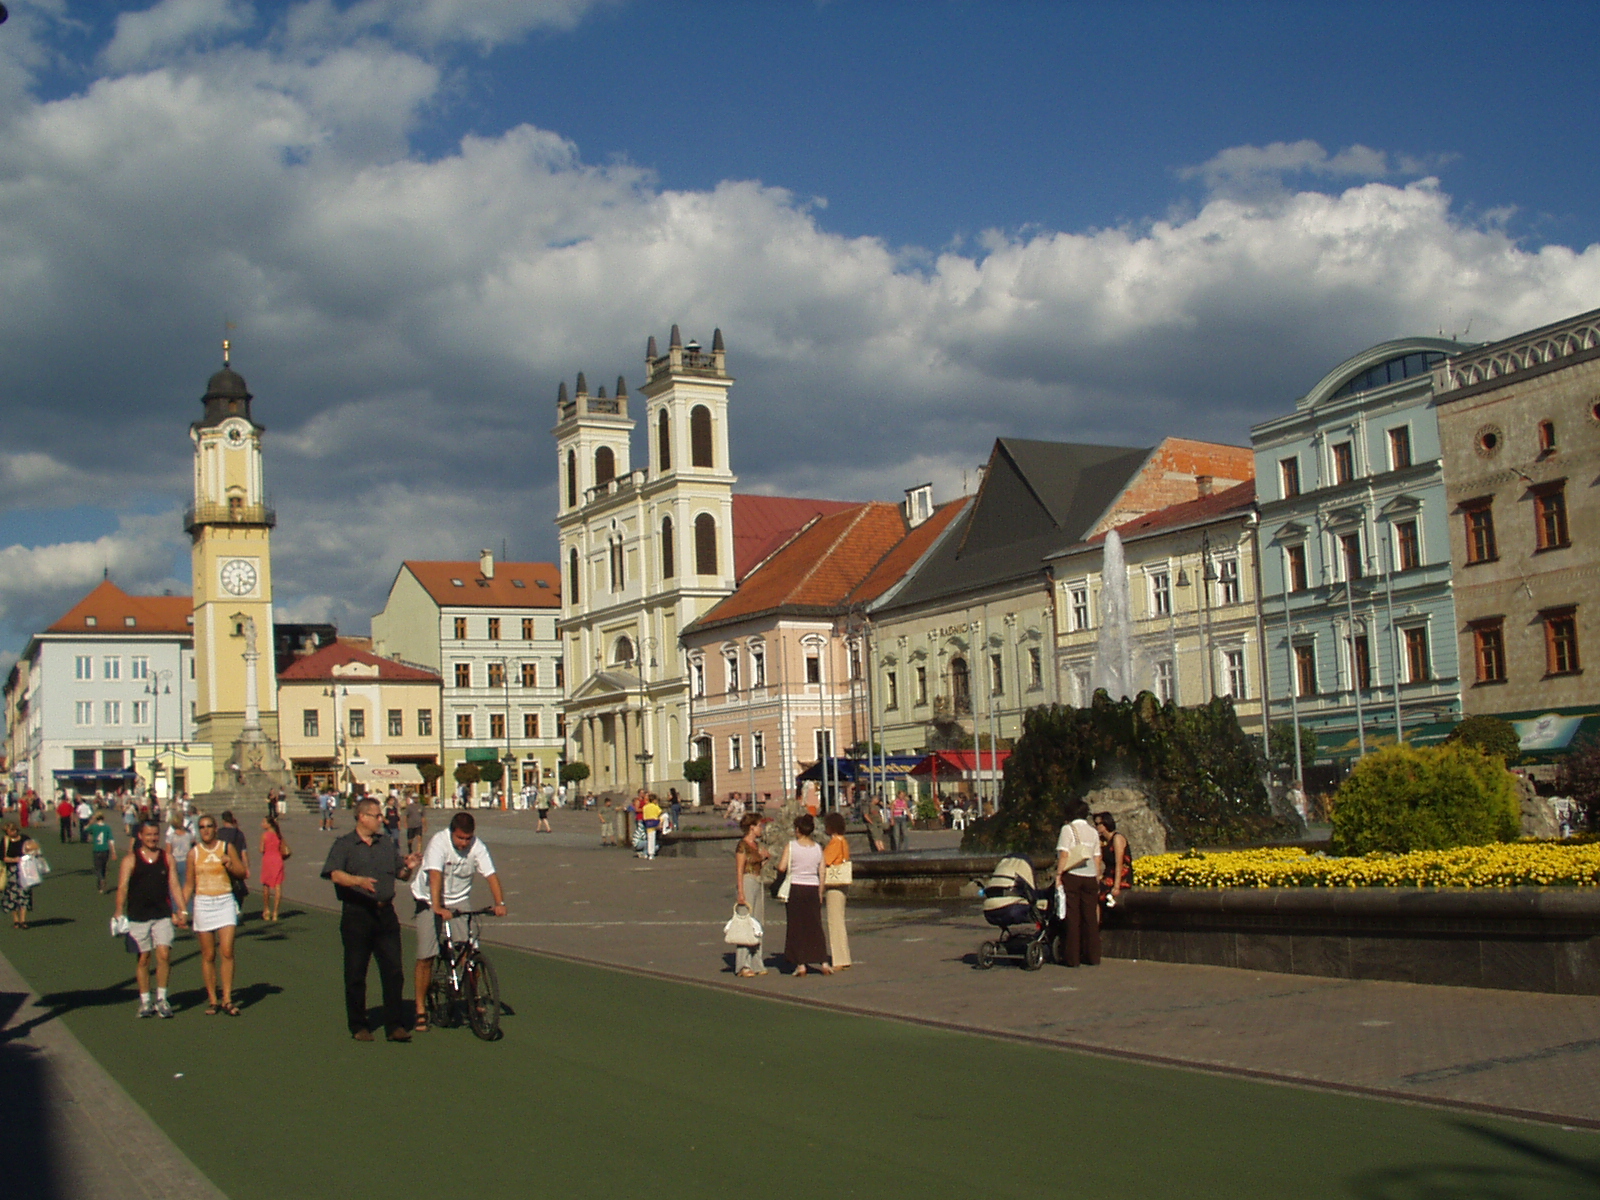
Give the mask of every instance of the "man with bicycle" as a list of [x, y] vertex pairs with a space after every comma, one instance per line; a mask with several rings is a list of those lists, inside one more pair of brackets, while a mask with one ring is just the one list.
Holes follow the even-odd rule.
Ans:
[[417, 944], [414, 980], [416, 1001], [415, 1031], [428, 1031], [426, 1000], [432, 980], [433, 963], [440, 951], [439, 926], [448, 920], [452, 939], [461, 940], [467, 936], [466, 918], [453, 916], [452, 911], [468, 907], [474, 875], [483, 875], [494, 899], [493, 915], [505, 916], [506, 910], [502, 888], [486, 846], [475, 835], [475, 819], [469, 811], [458, 811], [452, 818], [447, 829], [435, 834], [428, 842], [419, 871], [411, 887], [416, 904], [415, 921]]

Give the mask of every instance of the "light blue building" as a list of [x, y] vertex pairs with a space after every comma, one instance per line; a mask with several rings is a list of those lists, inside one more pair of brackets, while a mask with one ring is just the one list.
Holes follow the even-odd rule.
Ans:
[[1437, 420], [1432, 403], [1435, 365], [1465, 347], [1451, 340], [1411, 337], [1375, 346], [1330, 370], [1287, 414], [1252, 428], [1260, 518], [1260, 562], [1271, 721], [1298, 720], [1318, 734], [1317, 765], [1344, 767], [1362, 752], [1395, 742], [1398, 729], [1411, 741], [1437, 733], [1424, 727], [1459, 719], [1461, 706], [1448, 522]]

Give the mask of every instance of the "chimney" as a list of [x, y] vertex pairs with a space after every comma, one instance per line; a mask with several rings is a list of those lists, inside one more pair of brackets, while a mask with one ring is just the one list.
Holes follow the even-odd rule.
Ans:
[[494, 579], [495, 563], [492, 551], [484, 548], [480, 553], [479, 566], [482, 577], [490, 580]]
[[1207, 474], [1200, 474], [1195, 477], [1198, 497], [1203, 498], [1211, 496], [1214, 490], [1214, 476]]

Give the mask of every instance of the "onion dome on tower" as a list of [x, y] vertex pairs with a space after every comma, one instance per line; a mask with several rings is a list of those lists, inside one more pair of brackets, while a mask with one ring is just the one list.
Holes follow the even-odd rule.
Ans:
[[253, 398], [243, 377], [226, 365], [210, 377], [202, 402], [205, 407], [203, 418], [197, 423], [200, 428], [212, 427], [231, 417], [241, 417], [252, 422], [250, 404]]

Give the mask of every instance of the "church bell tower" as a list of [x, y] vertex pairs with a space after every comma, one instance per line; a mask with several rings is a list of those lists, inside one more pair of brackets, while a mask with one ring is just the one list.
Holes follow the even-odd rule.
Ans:
[[262, 461], [263, 427], [254, 422], [247, 382], [228, 365], [229, 345], [224, 341], [224, 366], [208, 380], [202, 418], [189, 427], [194, 449], [194, 503], [186, 515], [186, 529], [192, 541], [197, 736], [211, 746], [218, 789], [240, 784], [246, 772], [282, 770], [276, 750], [278, 739], [277, 699], [272, 648], [273, 629], [270, 536], [276, 517], [266, 502]]

